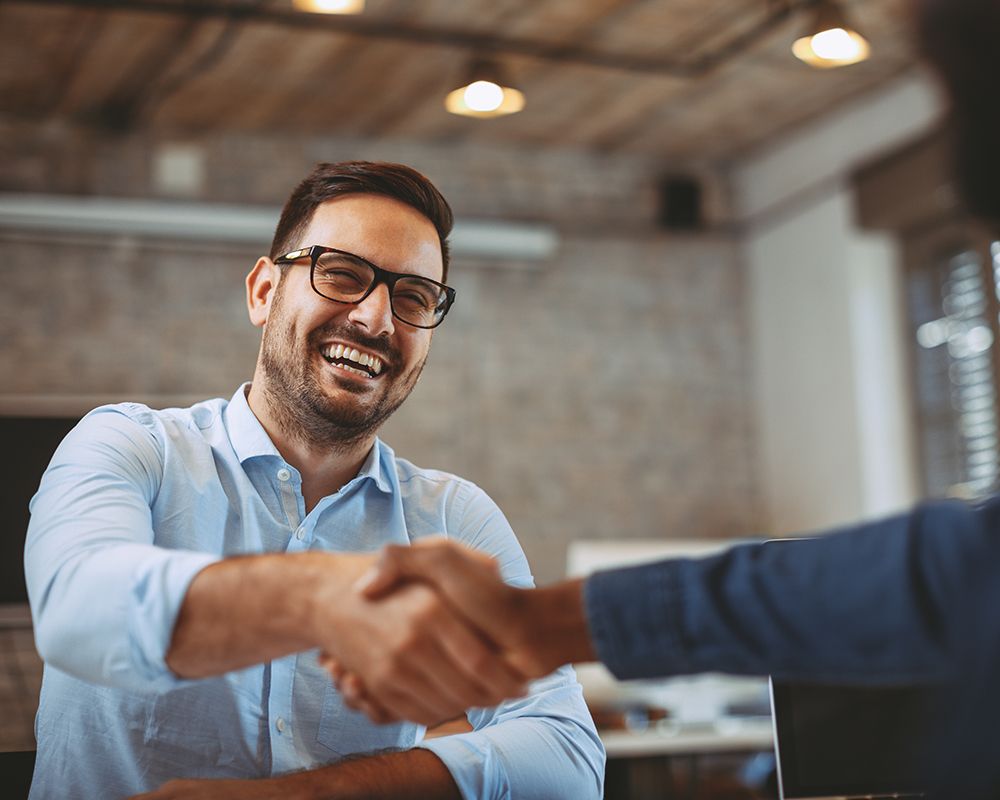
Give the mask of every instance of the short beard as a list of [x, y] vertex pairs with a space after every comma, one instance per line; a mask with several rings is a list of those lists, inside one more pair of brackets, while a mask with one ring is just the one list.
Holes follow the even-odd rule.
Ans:
[[[297, 353], [294, 327], [285, 322], [282, 278], [272, 302], [269, 323], [263, 335], [260, 364], [266, 383], [262, 395], [269, 408], [271, 416], [285, 437], [301, 441], [311, 447], [334, 454], [352, 452], [370, 440], [409, 395], [421, 374], [425, 361], [420, 363], [409, 377], [396, 374], [383, 374], [383, 381], [410, 380], [396, 398], [391, 391], [381, 395], [372, 405], [364, 408], [351, 407], [328, 397], [321, 391], [317, 378], [311, 374], [310, 353], [318, 352], [320, 342], [334, 335], [359, 347], [384, 356], [394, 354], [384, 339], [365, 337], [349, 326], [328, 326], [311, 332], [308, 337], [308, 353]], [[389, 363], [399, 364], [398, 358], [386, 359]], [[348, 392], [352, 390], [348, 384], [341, 388]], [[279, 340], [282, 330], [284, 338]]]

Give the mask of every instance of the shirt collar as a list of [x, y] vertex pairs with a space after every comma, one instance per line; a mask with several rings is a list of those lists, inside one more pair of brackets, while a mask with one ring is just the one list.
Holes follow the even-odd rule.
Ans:
[[[240, 463], [262, 456], [271, 456], [284, 460], [248, 404], [247, 395], [251, 384], [247, 382], [240, 386], [231, 399], [225, 411], [226, 425], [232, 445]], [[395, 456], [391, 448], [378, 438], [365, 460], [357, 476], [352, 482], [371, 477], [382, 492], [393, 493], [394, 485], [392, 478]]]
[[394, 452], [381, 439], [377, 438], [358, 475], [358, 479], [366, 477], [371, 477], [379, 489], [386, 493], [392, 493], [394, 489], [394, 483], [391, 478], [392, 474], [391, 468], [394, 464]]
[[249, 406], [247, 399], [250, 383], [248, 382], [240, 386], [231, 399], [225, 411], [226, 425], [233, 448], [241, 463], [258, 456], [274, 456], [281, 458], [280, 454]]

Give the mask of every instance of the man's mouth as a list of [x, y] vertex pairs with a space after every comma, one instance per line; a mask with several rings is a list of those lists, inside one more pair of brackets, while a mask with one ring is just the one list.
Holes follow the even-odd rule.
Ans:
[[369, 378], [377, 376], [383, 370], [383, 363], [381, 359], [374, 355], [362, 352], [355, 348], [338, 344], [327, 346], [321, 349], [321, 353], [328, 363], [350, 373]]

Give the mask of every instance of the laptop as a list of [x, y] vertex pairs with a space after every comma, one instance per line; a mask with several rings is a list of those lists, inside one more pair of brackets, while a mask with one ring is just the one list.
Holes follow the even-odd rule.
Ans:
[[919, 760], [915, 754], [915, 732], [920, 731], [928, 690], [914, 687], [878, 688], [781, 682], [771, 680], [770, 687], [779, 797], [783, 800], [816, 800], [872, 798], [921, 798], [923, 783]]

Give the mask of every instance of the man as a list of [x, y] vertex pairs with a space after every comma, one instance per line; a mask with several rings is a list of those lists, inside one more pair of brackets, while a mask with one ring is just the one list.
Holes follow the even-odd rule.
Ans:
[[[159, 411], [133, 404], [104, 407], [89, 414], [59, 447], [34, 499], [24, 560], [38, 648], [46, 664], [36, 728], [38, 751], [31, 798], [98, 800], [140, 795], [152, 798], [397, 798], [600, 797], [604, 753], [576, 682], [564, 671], [538, 682], [524, 696], [524, 677], [497, 659], [486, 642], [460, 626], [458, 616], [424, 586], [373, 603], [348, 590], [374, 559], [360, 554], [442, 533], [498, 559], [506, 579], [525, 588], [532, 582], [523, 554], [500, 511], [479, 488], [452, 475], [418, 469], [377, 439], [378, 429], [416, 385], [436, 328], [455, 297], [445, 283], [451, 210], [427, 179], [404, 166], [358, 162], [322, 165], [294, 191], [282, 214], [269, 258], [260, 259], [246, 280], [250, 319], [264, 330], [254, 378], [230, 399]], [[419, 722], [376, 727], [346, 708], [316, 658], [320, 649], [365, 673], [394, 715]], [[442, 721], [445, 711], [468, 707], [469, 732], [423, 741], [424, 727]], [[504, 696], [519, 698], [490, 710]]]

